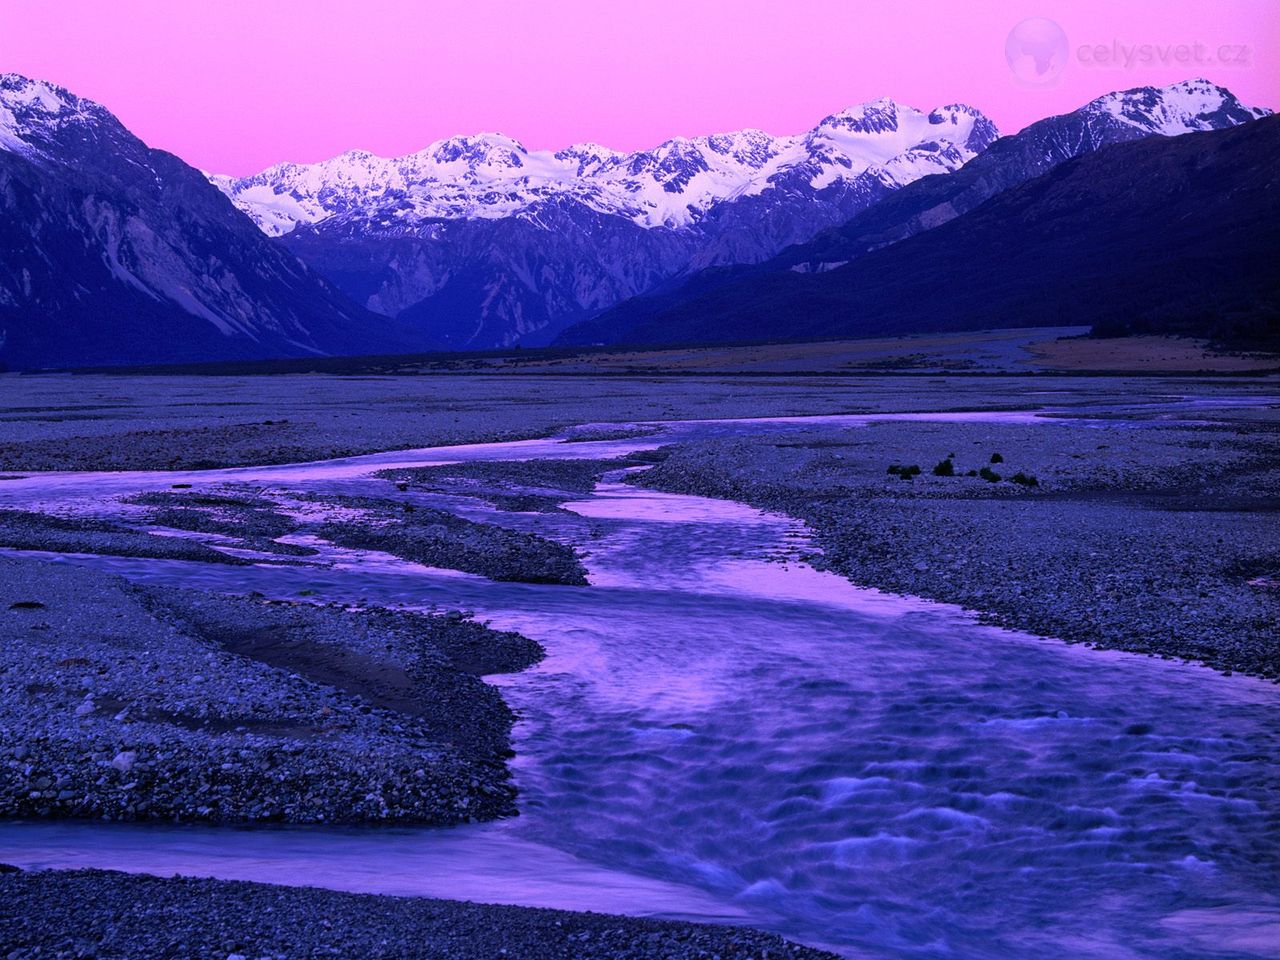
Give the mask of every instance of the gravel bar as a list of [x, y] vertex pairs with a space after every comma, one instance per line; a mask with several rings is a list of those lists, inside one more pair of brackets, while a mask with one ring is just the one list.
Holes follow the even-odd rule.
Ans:
[[506, 765], [513, 716], [495, 689], [483, 683], [475, 673], [524, 668], [541, 657], [540, 647], [523, 637], [489, 630], [462, 617], [342, 609], [137, 586], [91, 569], [27, 560], [0, 560], [0, 817], [229, 822], [402, 822], [446, 825], [515, 814], [515, 794]]
[[788, 943], [775, 935], [739, 928], [554, 910], [336, 892], [322, 889], [188, 878], [161, 878], [106, 871], [0, 871], [0, 953], [10, 960], [93, 957], [102, 960], [169, 960], [178, 956], [224, 960], [292, 960], [336, 957], [393, 960], [496, 960], [501, 957], [552, 960], [836, 960], [832, 954]]

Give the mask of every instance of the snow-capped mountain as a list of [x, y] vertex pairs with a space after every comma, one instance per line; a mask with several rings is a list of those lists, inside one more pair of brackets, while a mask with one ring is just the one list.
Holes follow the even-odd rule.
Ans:
[[960, 105], [941, 108], [928, 114], [881, 99], [828, 117], [805, 135], [777, 138], [758, 130], [666, 141], [650, 151], [624, 153], [589, 143], [552, 151], [529, 150], [513, 139], [493, 133], [447, 138], [405, 157], [382, 158], [358, 149], [315, 164], [284, 163], [242, 179], [218, 176], [210, 178], [270, 235], [283, 235], [301, 224], [315, 225], [338, 214], [360, 213], [373, 220], [381, 213], [407, 226], [421, 220], [508, 217], [552, 199], [572, 199], [600, 213], [623, 216], [644, 227], [686, 228], [716, 204], [765, 191], [778, 178], [797, 172], [815, 191], [873, 170], [887, 183], [900, 185], [926, 174], [956, 168], [995, 139], [995, 127], [977, 111]]
[[635, 344], [706, 343], [729, 340], [812, 340], [1077, 323], [1105, 333], [1175, 333], [1237, 343], [1280, 344], [1280, 271], [1276, 271], [1276, 251], [1280, 249], [1280, 187], [1274, 161], [1280, 150], [1280, 117], [1263, 117], [1251, 122], [1174, 137], [1148, 136], [1101, 147], [1007, 190], [941, 225], [868, 252], [835, 269], [818, 272], [775, 270], [673, 305], [627, 330], [626, 341]]
[[149, 149], [104, 108], [54, 85], [10, 74], [0, 75], [0, 363], [22, 366], [282, 356], [405, 348], [413, 342], [395, 323], [361, 309], [265, 236], [197, 171], [166, 152]]
[[791, 269], [826, 269], [883, 244], [936, 226], [974, 207], [1002, 191], [1047, 172], [1063, 162], [1106, 146], [1155, 135], [1168, 136], [1226, 128], [1271, 114], [1271, 110], [1243, 105], [1229, 90], [1198, 77], [1162, 88], [1146, 87], [1108, 93], [1071, 112], [1037, 121], [1017, 134], [1000, 139], [976, 162], [954, 179], [924, 182], [877, 209], [780, 256]]
[[[736, 268], [697, 272], [649, 296], [636, 297], [564, 331], [562, 343], [624, 342], [643, 334], [648, 340], [661, 339], [662, 317], [670, 317], [672, 339], [682, 337], [689, 317], [711, 301], [745, 303], [772, 286], [769, 276], [779, 271], [815, 273], [839, 268], [850, 261], [914, 235], [932, 229], [974, 209], [1000, 193], [1046, 173], [1065, 162], [1105, 147], [1157, 135], [1168, 136], [1231, 127], [1270, 114], [1267, 109], [1244, 106], [1230, 91], [1200, 78], [1162, 88], [1146, 87], [1106, 94], [1071, 112], [1037, 121], [1018, 133], [998, 139], [974, 159], [947, 176], [919, 178], [849, 216], [841, 224], [800, 239], [774, 257], [755, 263], [743, 257]], [[788, 331], [779, 329], [775, 335], [785, 337]]]
[[209, 177], [132, 136], [107, 109], [47, 83], [0, 74], [0, 363], [22, 366], [378, 352], [547, 342], [568, 325], [578, 324], [564, 342], [617, 341], [641, 324], [657, 338], [663, 326], [653, 318], [674, 304], [687, 313], [709, 291], [744, 283], [735, 295], [750, 301], [752, 277], [828, 270], [967, 213], [996, 195], [1101, 147], [1147, 137], [1230, 127], [1266, 114], [1204, 80], [1114, 93], [1000, 139], [982, 113], [959, 104], [923, 112], [884, 99], [832, 114], [806, 133], [778, 138], [756, 130], [664, 142], [652, 150], [626, 153], [591, 144], [538, 152], [497, 134], [449, 138], [407, 157], [387, 159], [356, 151], [311, 165], [282, 164], [249, 178]]
[[564, 326], [699, 266], [760, 260], [845, 220], [883, 196], [925, 175], [956, 170], [998, 136], [993, 124], [974, 108], [954, 104], [927, 113], [883, 99], [836, 113], [801, 135], [776, 137], [757, 130], [669, 140], [651, 150], [627, 153], [582, 143], [555, 152], [532, 150], [498, 133], [448, 138], [405, 157], [382, 158], [356, 150], [316, 164], [282, 164], [246, 178], [210, 178], [256, 222], [369, 309], [415, 321], [440, 343], [462, 348], [544, 341]]

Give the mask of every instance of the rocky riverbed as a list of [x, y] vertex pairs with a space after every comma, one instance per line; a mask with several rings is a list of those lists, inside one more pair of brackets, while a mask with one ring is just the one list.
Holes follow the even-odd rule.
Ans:
[[[837, 413], [946, 408], [1087, 411], [1090, 422], [874, 422], [869, 425], [715, 424], [715, 440], [686, 429], [656, 454], [623, 445], [565, 460], [497, 461], [385, 470], [379, 475], [306, 468], [254, 482], [145, 478], [149, 493], [118, 479], [102, 511], [79, 477], [61, 487], [69, 509], [31, 481], [0, 517], [0, 543], [15, 549], [221, 564], [191, 574], [220, 584], [262, 572], [241, 567], [267, 561], [294, 586], [287, 596], [318, 598], [307, 581], [378, 550], [416, 563], [577, 593], [587, 574], [575, 550], [606, 524], [559, 507], [587, 496], [602, 472], [646, 462], [635, 482], [660, 489], [748, 502], [807, 521], [823, 553], [814, 561], [862, 585], [962, 604], [1001, 624], [1081, 643], [1201, 660], [1223, 671], [1280, 677], [1274, 626], [1280, 613], [1280, 437], [1273, 409], [1260, 402], [1228, 406], [1223, 386], [1199, 384], [1175, 424], [1141, 408], [1167, 402], [1158, 385], [1105, 380], [1080, 390], [1062, 381], [965, 381], [611, 383], [591, 408], [579, 384], [560, 397], [538, 386], [462, 379], [464, 397], [440, 396], [438, 386], [384, 378], [319, 387], [300, 379], [256, 383], [248, 408], [280, 400], [288, 415], [253, 421], [221, 384], [217, 400], [190, 400], [195, 384], [156, 381], [117, 407], [104, 395], [58, 409], [10, 407], [0, 463], [5, 478], [33, 468], [185, 466], [296, 460], [461, 439], [527, 436], [562, 428], [564, 441], [651, 439], [654, 426], [564, 426], [588, 418]], [[372, 607], [289, 603], [135, 584], [87, 568], [8, 558], [0, 564], [0, 817], [216, 822], [455, 824], [507, 816], [518, 810], [508, 770], [512, 713], [479, 675], [523, 669], [542, 656], [538, 644], [454, 614], [436, 616]], [[0, 956], [75, 955], [94, 942], [103, 956], [148, 956], [183, 950], [257, 956], [297, 951], [406, 956], [492, 956], [504, 946], [526, 956], [809, 956], [762, 935], [607, 918], [522, 911], [197, 881], [145, 880], [112, 874], [30, 874], [3, 878], [23, 938]], [[127, 913], [62, 912], [63, 900], [149, 904]], [[151, 418], [143, 395], [163, 400]]]
[[0, 944], [9, 960], [95, 957], [104, 960], [147, 960], [177, 957], [213, 957], [229, 960], [338, 957], [408, 960], [491, 960], [505, 956], [545, 960], [654, 960], [835, 960], [831, 954], [788, 943], [777, 936], [740, 928], [679, 923], [598, 914], [344, 893], [310, 888], [185, 878], [166, 879], [103, 871], [0, 872]]
[[172, 819], [223, 822], [379, 822], [458, 823], [513, 814], [515, 793], [505, 766], [512, 716], [498, 694], [475, 675], [525, 667], [541, 656], [536, 643], [487, 629], [458, 615], [433, 617], [398, 612], [270, 603], [260, 599], [219, 597], [192, 591], [138, 587], [88, 569], [22, 560], [0, 560], [0, 817], [88, 817], [112, 820]]
[[345, 507], [350, 513], [344, 519], [325, 522], [316, 531], [323, 539], [347, 548], [380, 551], [427, 566], [458, 570], [502, 581], [586, 585], [586, 570], [571, 547], [532, 533], [508, 529], [497, 524], [472, 521], [443, 510], [417, 506], [410, 501], [376, 497], [320, 497], [318, 502]]
[[14, 510], [0, 510], [0, 546], [20, 550], [66, 553], [85, 553], [115, 556], [189, 560], [243, 565], [246, 560], [213, 549], [202, 543], [182, 538], [159, 536], [107, 520], [79, 517], [69, 518], [32, 511]]
[[1050, 421], [1032, 425], [888, 422], [852, 429], [826, 428], [783, 437], [765, 435], [683, 444], [650, 457], [659, 463], [634, 481], [661, 490], [738, 500], [805, 520], [815, 532], [823, 554], [813, 561], [868, 587], [960, 604], [1002, 625], [1072, 642], [1198, 660], [1225, 672], [1239, 671], [1280, 680], [1280, 427], [1246, 418], [1227, 423], [1179, 426], [1100, 420], [1087, 427]]
[[71, 470], [203, 469], [255, 464], [285, 464], [415, 447], [539, 437], [564, 430], [574, 439], [624, 435], [647, 428], [617, 427], [631, 422], [935, 410], [1033, 409], [1050, 405], [1139, 404], [1191, 392], [1204, 397], [1248, 394], [1275, 395], [1276, 383], [1265, 378], [1206, 380], [1110, 377], [736, 376], [710, 374], [696, 377], [526, 375], [511, 373], [414, 376], [338, 376], [334, 375], [206, 376], [0, 375], [0, 476], [28, 471]]
[[[408, 468], [380, 471], [377, 476], [395, 483], [402, 490], [478, 498], [500, 509], [521, 512], [556, 510], [565, 500], [589, 494], [602, 474], [611, 470], [642, 464], [643, 460], [620, 458], [611, 460], [587, 459], [570, 459], [527, 461], [478, 461], [421, 468]], [[607, 435], [599, 439], [616, 439]]]
[[317, 550], [302, 545], [280, 541], [281, 537], [298, 532], [303, 527], [299, 521], [279, 511], [274, 503], [255, 491], [242, 493], [224, 492], [152, 491], [127, 498], [125, 502], [149, 508], [139, 518], [148, 525], [233, 539], [245, 548], [260, 552], [282, 554], [288, 556], [314, 556]]

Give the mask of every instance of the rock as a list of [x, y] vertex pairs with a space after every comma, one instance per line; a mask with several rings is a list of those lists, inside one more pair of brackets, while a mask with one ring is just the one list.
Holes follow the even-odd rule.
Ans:
[[135, 751], [120, 751], [113, 759], [110, 763], [111, 766], [122, 773], [127, 773], [131, 771], [136, 761], [137, 755]]

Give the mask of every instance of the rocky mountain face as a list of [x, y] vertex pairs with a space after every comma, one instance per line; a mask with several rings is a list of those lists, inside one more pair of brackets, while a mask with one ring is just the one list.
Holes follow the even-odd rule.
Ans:
[[[560, 343], [630, 342], [642, 334], [646, 339], [665, 339], [662, 317], [669, 316], [671, 339], [689, 336], [677, 314], [691, 318], [714, 298], [727, 303], [731, 287], [733, 302], [748, 303], [775, 285], [771, 275], [780, 272], [816, 273], [834, 269], [862, 256], [953, 220], [1005, 191], [1047, 173], [1064, 162], [1108, 146], [1158, 135], [1168, 137], [1193, 132], [1228, 128], [1265, 115], [1270, 111], [1245, 106], [1228, 90], [1198, 79], [1162, 88], [1146, 87], [1104, 95], [1073, 112], [1040, 120], [1016, 134], [1000, 138], [969, 163], [949, 175], [920, 178], [860, 211], [841, 225], [818, 233], [813, 239], [785, 249], [775, 257], [753, 265], [703, 270], [651, 295], [630, 300], [564, 332]], [[785, 338], [793, 335], [793, 318], [783, 313], [760, 335]]]
[[883, 99], [835, 114], [799, 136], [775, 137], [756, 130], [665, 142], [651, 151], [624, 153], [585, 143], [554, 152], [529, 150], [515, 140], [493, 134], [445, 139], [416, 154], [386, 160], [358, 150], [311, 165], [282, 164], [247, 178], [212, 177], [212, 181], [260, 226], [368, 309], [410, 322], [435, 342], [458, 349], [545, 342], [565, 326], [695, 269], [717, 264], [757, 262], [839, 223], [921, 176], [957, 170], [994, 140], [998, 131], [980, 112], [960, 104], [923, 112]]
[[779, 270], [715, 289], [693, 301], [676, 304], [629, 329], [630, 342], [651, 343], [776, 339], [810, 340], [938, 331], [1074, 324], [1092, 324], [1095, 334], [1148, 333], [1192, 334], [1240, 344], [1280, 344], [1280, 272], [1274, 268], [1280, 244], [1280, 173], [1273, 158], [1280, 152], [1280, 116], [1177, 137], [1150, 137], [1107, 146], [1067, 161], [934, 228], [867, 252], [842, 266], [819, 272]]
[[280, 245], [270, 241], [199, 172], [168, 153], [148, 148], [103, 107], [53, 85], [10, 74], [0, 75], [0, 364], [17, 367], [276, 357], [407, 349], [419, 341], [398, 324], [357, 306]]

